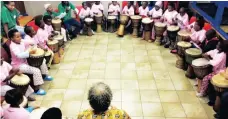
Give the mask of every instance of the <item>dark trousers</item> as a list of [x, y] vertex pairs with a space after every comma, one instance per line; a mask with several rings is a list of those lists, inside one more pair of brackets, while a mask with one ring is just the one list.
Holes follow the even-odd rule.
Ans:
[[216, 92], [213, 85], [212, 86], [211, 82], [209, 82], [208, 89], [208, 95], [210, 103], [213, 103], [214, 105], [216, 98]]
[[225, 94], [224, 92], [221, 98], [221, 104], [219, 112], [219, 119], [228, 119], [228, 93], [226, 90]]
[[[79, 22], [72, 18], [71, 19], [64, 21], [64, 24], [67, 30], [70, 34], [70, 35], [74, 35], [75, 36], [79, 33], [82, 26]], [[72, 26], [76, 27], [73, 29]]]

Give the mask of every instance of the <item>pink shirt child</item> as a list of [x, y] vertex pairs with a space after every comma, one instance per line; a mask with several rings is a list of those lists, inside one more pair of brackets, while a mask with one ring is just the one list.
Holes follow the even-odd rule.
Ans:
[[30, 48], [28, 47], [32, 45], [37, 45], [38, 43], [37, 42], [38, 38], [37, 40], [37, 35], [36, 35], [32, 37], [31, 37], [28, 35], [26, 35], [24, 39], [25, 40], [22, 40], [25, 45], [26, 49]]
[[52, 31], [54, 31], [53, 27], [50, 25], [45, 24], [44, 29], [45, 30], [47, 31], [48, 35], [48, 36], [52, 34]]
[[102, 4], [101, 3], [98, 5], [95, 4], [95, 2], [92, 6], [91, 11], [92, 12], [100, 14], [102, 14], [101, 10], [105, 11], [104, 10], [104, 8]]
[[44, 47], [44, 48], [48, 48], [48, 46], [46, 44], [48, 40], [48, 36], [49, 36], [47, 31], [45, 29], [39, 28], [36, 35], [37, 35], [37, 40], [38, 44]]
[[178, 12], [174, 10], [170, 12], [168, 9], [167, 9], [163, 15], [164, 21], [165, 23], [166, 21], [167, 25], [173, 24], [173, 19], [175, 19], [178, 13]]
[[[156, 11], [156, 9], [154, 7], [153, 9], [149, 11], [149, 15], [153, 16], [151, 17], [153, 18], [157, 17], [161, 17], [163, 12], [163, 11], [160, 7], [160, 9]], [[159, 19], [158, 18], [158, 20], [159, 20]]]
[[134, 7], [132, 5], [128, 10], [128, 6], [125, 6], [123, 10], [122, 9], [122, 14], [128, 15], [129, 16], [134, 15]]
[[209, 61], [210, 63], [213, 67], [213, 72], [218, 73], [220, 71], [225, 69], [226, 67], [226, 54], [224, 52], [218, 53], [220, 52], [216, 49], [215, 49], [213, 50], [212, 50], [206, 53], [206, 54], [211, 56], [212, 60]]
[[83, 8], [80, 10], [79, 17], [82, 19], [86, 18], [85, 17], [90, 15], [92, 18], [93, 15], [89, 7], [88, 6], [86, 10]]
[[5, 80], [6, 77], [9, 76], [9, 72], [12, 70], [12, 66], [6, 62], [4, 60], [2, 65], [0, 65], [0, 73], [1, 71], [0, 76], [1, 86], [6, 85], [6, 83], [2, 81]]
[[4, 119], [30, 119], [30, 115], [28, 111], [23, 108], [14, 108], [10, 107], [6, 109], [5, 109], [3, 113], [3, 115]]
[[187, 13], [185, 13], [184, 16], [181, 16], [179, 13], [176, 18], [178, 19], [178, 23], [177, 21], [179, 27], [182, 29], [185, 29], [189, 24], [189, 18]]
[[193, 32], [191, 36], [190, 37], [193, 42], [194, 43], [199, 44], [203, 42], [205, 40], [206, 36], [205, 37], [206, 32], [203, 28], [202, 30]]
[[[115, 6], [112, 4], [109, 6], [108, 12], [113, 12], [113, 13], [110, 13], [109, 15], [114, 15], [114, 16], [117, 16], [119, 11], [120, 12], [120, 6], [118, 4], [116, 5]], [[114, 12], [113, 11], [114, 11]]]
[[139, 15], [144, 16], [148, 16], [149, 8], [150, 7], [146, 7], [145, 10], [141, 5], [139, 8]]

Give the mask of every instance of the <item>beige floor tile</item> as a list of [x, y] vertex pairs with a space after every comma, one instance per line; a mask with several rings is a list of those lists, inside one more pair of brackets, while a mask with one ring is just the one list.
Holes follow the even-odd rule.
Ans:
[[132, 48], [122, 48], [121, 50], [121, 54], [122, 56], [129, 55], [134, 55], [134, 49]]
[[131, 63], [135, 63], [134, 55], [121, 55], [121, 62]]
[[76, 64], [75, 62], [64, 62], [63, 64], [62, 62], [59, 69], [61, 70], [65, 70], [69, 69], [73, 70]]
[[123, 90], [130, 90], [139, 89], [138, 85], [138, 81], [136, 80], [121, 80], [121, 86]]
[[136, 63], [136, 66], [137, 70], [151, 70], [151, 66], [149, 62], [145, 63]]
[[[166, 118], [166, 119], [187, 119], [187, 118]], [[189, 119], [189, 118], [188, 118]]]
[[133, 45], [131, 44], [124, 44], [122, 42], [121, 46], [121, 49], [133, 49]]
[[92, 63], [90, 67], [91, 70], [104, 70], [106, 65], [105, 62], [95, 62], [97, 63]]
[[126, 101], [128, 102], [122, 102], [122, 109], [126, 111], [130, 116], [143, 116], [142, 109], [142, 107], [141, 102], [132, 102]]
[[121, 89], [121, 80], [114, 80], [110, 79], [112, 80], [105, 80], [104, 83], [110, 86], [111, 89]]
[[73, 70], [71, 78], [83, 79], [87, 79], [89, 74], [89, 70]]
[[64, 100], [69, 101], [82, 101], [84, 96], [84, 92], [85, 93], [83, 88], [83, 90], [73, 89], [67, 89], [64, 96], [63, 100], [66, 101]]
[[113, 106], [119, 109], [122, 109], [122, 102], [120, 101], [116, 102], [118, 101], [112, 101], [111, 104], [111, 106]]
[[202, 106], [206, 112], [207, 115], [209, 119], [214, 119], [214, 116], [213, 116], [215, 113], [212, 107], [211, 108], [208, 104], [202, 103], [201, 104]]
[[138, 80], [139, 89], [142, 90], [147, 90], [145, 89], [150, 90], [157, 90], [157, 88], [154, 80]]
[[101, 78], [104, 78], [105, 76], [105, 71], [103, 70], [91, 70], [90, 69], [88, 78], [90, 79], [94, 79], [99, 78], [97, 79]]
[[113, 62], [110, 62], [106, 63], [106, 69], [110, 70], [111, 69], [115, 70], [116, 69], [120, 69], [120, 63]]
[[122, 101], [141, 101], [140, 96], [139, 90], [122, 90]]
[[158, 91], [159, 93], [161, 102], [180, 102], [178, 95], [176, 92], [177, 91], [172, 91], [162, 90], [164, 91], [160, 90]]
[[146, 50], [146, 45], [144, 44], [135, 44], [134, 43], [133, 48], [136, 49]]
[[119, 63], [121, 59], [121, 56], [119, 55], [114, 55], [116, 56], [110, 55], [108, 55], [107, 58], [107, 62], [118, 62]]
[[70, 78], [72, 74], [73, 70], [58, 70], [58, 71], [54, 77], [54, 81], [56, 77], [57, 78], [65, 78], [63, 79], [67, 78]]
[[127, 63], [123, 62], [125, 63], [121, 63], [121, 70], [136, 70], [136, 66], [135, 63]]
[[156, 63], [163, 62], [163, 58], [160, 56], [148, 56], [150, 62], [152, 63]]
[[193, 88], [189, 81], [187, 80], [184, 80], [180, 81], [173, 81], [174, 86], [176, 90], [193, 90]]
[[195, 103], [199, 102], [199, 100], [196, 96], [196, 92], [194, 91], [177, 91], [179, 98], [180, 99], [182, 103], [194, 103], [195, 101]]
[[85, 89], [86, 87], [87, 79], [71, 79], [69, 82], [68, 89]]
[[167, 119], [164, 117], [144, 117], [144, 119]]
[[159, 63], [155, 62], [157, 63], [151, 63], [151, 69], [154, 70], [158, 70], [165, 71], [166, 69], [166, 67], [164, 63], [158, 62]]
[[100, 50], [105, 49], [107, 49], [109, 47], [105, 44], [96, 44], [95, 46], [95, 50], [100, 49]]
[[55, 107], [60, 108], [60, 107], [62, 103], [62, 101], [58, 101], [48, 100], [43, 100], [40, 106], [43, 107], [48, 108]]
[[157, 79], [159, 80], [155, 80], [156, 84], [158, 90], [175, 90], [174, 86], [171, 80], [161, 80]]
[[165, 115], [165, 117], [186, 117], [185, 112], [181, 104], [182, 103], [162, 103], [162, 105]]
[[50, 89], [46, 92], [48, 93], [45, 95], [43, 100], [48, 100], [61, 101], [63, 99], [65, 91], [67, 90], [64, 89]]
[[85, 62], [81, 61], [83, 62], [76, 62], [76, 66], [75, 66], [74, 70], [89, 70], [91, 65], [91, 62]]
[[106, 56], [94, 55], [92, 57], [92, 62], [106, 62], [107, 57]]
[[70, 79], [64, 78], [66, 79], [62, 78], [56, 78], [50, 83], [50, 87], [48, 88], [53, 89], [63, 89], [67, 88], [69, 83]]
[[154, 91], [148, 90], [140, 90], [141, 100], [143, 102], [160, 102], [160, 100], [159, 95], [157, 90], [152, 90]]
[[[81, 62], [92, 62], [92, 55], [79, 55], [78, 60], [76, 61]], [[80, 69], [83, 70], [87, 70], [85, 69]], [[77, 65], [76, 64], [76, 66], [77, 66]]]
[[137, 80], [137, 74], [135, 70], [122, 70], [121, 73], [121, 79], [124, 80]]
[[135, 56], [135, 61], [136, 63], [140, 63], [149, 62], [149, 60], [148, 56]]
[[108, 44], [108, 49], [120, 49], [120, 44]]
[[153, 71], [154, 78], [157, 79], [170, 79], [169, 73], [167, 72], [156, 70], [157, 71]]
[[182, 103], [182, 105], [188, 118], [190, 117], [191, 118], [207, 118], [206, 112], [205, 111], [201, 105], [199, 104], [201, 103]]
[[109, 49], [107, 53], [107, 55], [112, 55], [116, 56], [117, 55], [121, 55], [121, 51], [120, 53], [121, 50], [117, 50]]
[[131, 117], [131, 119], [145, 119], [142, 117]]
[[64, 116], [76, 117], [76, 116], [79, 112], [80, 111], [81, 103], [80, 101], [63, 101], [60, 109], [61, 109], [62, 112]]
[[97, 56], [106, 56], [107, 54], [107, 50], [105, 49], [101, 49], [97, 50], [94, 50], [94, 55]]
[[138, 79], [145, 79], [150, 80], [154, 79], [153, 72], [151, 71], [137, 71]]
[[90, 105], [88, 100], [84, 100], [82, 103], [80, 110], [80, 112], [81, 112], [88, 109], [92, 109]]
[[110, 70], [106, 70], [105, 73], [105, 78], [112, 79], [120, 79], [120, 72], [121, 74], [120, 70], [116, 69], [118, 70], [114, 69], [108, 69]]
[[163, 117], [164, 115], [164, 114], [161, 103], [142, 103], [143, 115], [146, 116], [151, 117], [149, 116], [154, 117], [152, 116], [157, 117]]
[[151, 56], [160, 56], [161, 54], [162, 53], [158, 50], [148, 50], [148, 55]]
[[135, 50], [134, 51], [134, 55], [143, 56], [147, 55], [147, 50], [141, 50], [137, 49]]
[[113, 96], [113, 100], [111, 101], [122, 101], [122, 91], [120, 90], [112, 90]]

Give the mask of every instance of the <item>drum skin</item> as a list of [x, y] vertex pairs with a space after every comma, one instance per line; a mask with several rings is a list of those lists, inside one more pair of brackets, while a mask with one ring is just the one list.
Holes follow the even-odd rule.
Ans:
[[18, 90], [22, 90], [20, 91], [25, 95], [26, 92], [28, 88], [30, 82], [30, 78], [26, 75], [22, 74], [20, 76], [16, 75], [10, 80], [10, 86], [11, 86], [16, 89]]
[[206, 58], [199, 58], [192, 61], [192, 66], [195, 74], [198, 79], [202, 80], [204, 77], [212, 72], [212, 66], [208, 64], [200, 66], [198, 66], [194, 63], [198, 60], [204, 59]]
[[58, 40], [54, 40], [52, 41], [48, 40], [47, 44], [50, 49], [55, 53], [59, 51], [59, 47]]
[[36, 67], [40, 67], [41, 66], [43, 62], [44, 56], [45, 55], [43, 50], [39, 48], [37, 48], [37, 52], [38, 51], [42, 52], [38, 55], [30, 55], [28, 59], [27, 57], [27, 61], [30, 66]]
[[59, 19], [52, 19], [53, 30], [54, 29], [56, 31], [61, 31], [61, 29], [62, 21]]
[[191, 43], [185, 42], [186, 41], [181, 41], [177, 43], [178, 48], [177, 46], [178, 54], [179, 56], [184, 57], [185, 55], [185, 50], [191, 47]]
[[[171, 37], [171, 40], [175, 40], [177, 36], [177, 34], [180, 28], [176, 26], [168, 26], [167, 29], [167, 34], [170, 39]], [[177, 27], [177, 29], [173, 30], [169, 30], [169, 27]]]
[[186, 61], [188, 64], [192, 64], [192, 61], [196, 59], [201, 57], [202, 53], [199, 49], [195, 48], [188, 48], [190, 49], [186, 49], [185, 52], [185, 57]]

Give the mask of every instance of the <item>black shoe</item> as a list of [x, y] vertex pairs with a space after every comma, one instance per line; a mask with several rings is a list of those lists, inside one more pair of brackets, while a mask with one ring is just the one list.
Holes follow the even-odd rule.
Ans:
[[219, 119], [219, 115], [218, 114], [214, 114], [214, 118]]

